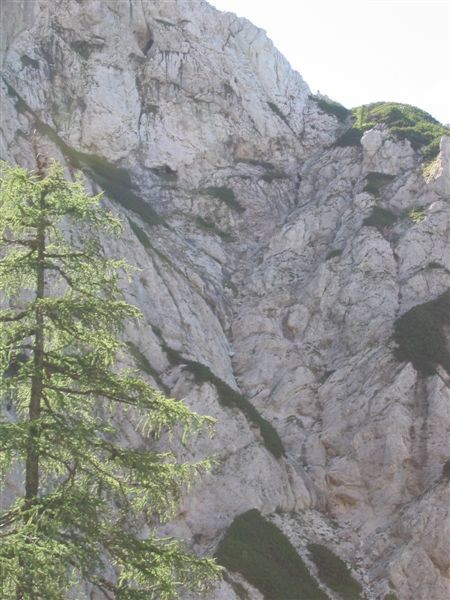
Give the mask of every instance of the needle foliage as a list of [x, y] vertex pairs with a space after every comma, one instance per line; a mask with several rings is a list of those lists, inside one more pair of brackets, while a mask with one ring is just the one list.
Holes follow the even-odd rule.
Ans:
[[[140, 316], [138, 310], [125, 302], [119, 290], [119, 278], [130, 270], [124, 261], [105, 258], [99, 236], [118, 235], [121, 222], [100, 205], [101, 196], [87, 196], [81, 177], [67, 182], [61, 166], [56, 163], [33, 172], [2, 164], [0, 211], [0, 371], [3, 375], [0, 386], [0, 483], [3, 490], [12, 468], [23, 474], [22, 493], [0, 512], [0, 598], [20, 600], [79, 598], [86, 582], [102, 591], [106, 599], [176, 599], [182, 587], [202, 592], [220, 573], [214, 562], [188, 553], [177, 541], [157, 537], [150, 526], [171, 517], [183, 488], [209, 466], [208, 461], [194, 464], [180, 463], [172, 453], [155, 451], [155, 437], [176, 427], [187, 435], [212, 422], [190, 411], [182, 402], [167, 398], [142, 380], [136, 371], [118, 368], [117, 361], [127, 353], [127, 346], [120, 341], [124, 320]], [[126, 415], [139, 429], [143, 442], [138, 449], [121, 439], [118, 421]]]

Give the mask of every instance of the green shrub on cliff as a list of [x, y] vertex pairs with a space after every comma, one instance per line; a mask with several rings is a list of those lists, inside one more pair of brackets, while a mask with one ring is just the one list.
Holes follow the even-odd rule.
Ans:
[[355, 118], [354, 126], [340, 137], [336, 143], [341, 146], [354, 145], [358, 143], [362, 133], [380, 124], [386, 125], [392, 134], [401, 140], [408, 139], [415, 150], [421, 150], [426, 161], [430, 161], [438, 154], [440, 140], [443, 135], [450, 135], [450, 129], [442, 125], [428, 113], [411, 105], [388, 102], [378, 102], [353, 108], [351, 112]]

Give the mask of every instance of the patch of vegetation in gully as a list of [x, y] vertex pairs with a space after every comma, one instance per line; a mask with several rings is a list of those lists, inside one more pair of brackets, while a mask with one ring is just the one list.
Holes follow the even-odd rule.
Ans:
[[444, 329], [446, 325], [450, 325], [450, 288], [435, 300], [415, 306], [396, 321], [394, 327], [394, 338], [398, 345], [395, 355], [398, 360], [411, 362], [417, 371], [426, 377], [435, 374], [437, 365], [441, 365], [450, 376], [450, 353]]
[[318, 569], [318, 576], [320, 580], [332, 590], [338, 593], [343, 600], [359, 600], [362, 596], [363, 589], [361, 585], [352, 575], [350, 570], [342, 559], [341, 559], [325, 546], [320, 544], [312, 543], [308, 545], [308, 550], [311, 557]]
[[252, 509], [236, 517], [219, 545], [216, 556], [218, 562], [229, 570], [241, 573], [247, 581], [261, 592], [266, 600], [278, 600], [282, 599], [297, 600], [328, 600], [328, 596], [323, 591], [310, 573], [306, 565], [286, 536], [276, 526], [265, 519], [258, 510]]

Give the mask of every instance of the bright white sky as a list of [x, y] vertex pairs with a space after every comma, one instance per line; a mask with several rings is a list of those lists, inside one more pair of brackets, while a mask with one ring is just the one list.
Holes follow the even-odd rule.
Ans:
[[308, 83], [314, 94], [317, 90], [350, 108], [357, 105], [381, 100], [408, 103], [423, 109], [445, 124], [450, 124], [450, 0], [208, 0], [218, 8], [245, 17], [266, 31], [276, 46]]

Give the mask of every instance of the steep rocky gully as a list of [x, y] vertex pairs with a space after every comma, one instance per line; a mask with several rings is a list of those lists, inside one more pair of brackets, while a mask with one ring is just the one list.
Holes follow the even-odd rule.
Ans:
[[[380, 123], [349, 145], [340, 137], [352, 127], [353, 116], [322, 97], [317, 99], [263, 32], [249, 22], [199, 1], [21, 0], [5, 3], [3, 19], [1, 157], [31, 168], [30, 136], [34, 131], [42, 150], [66, 164], [68, 174], [82, 168], [90, 189], [106, 191], [107, 203], [124, 218], [124, 234], [119, 242], [104, 241], [108, 253], [125, 258], [141, 270], [126, 289], [127, 299], [143, 311], [143, 320], [125, 332], [136, 363], [150, 382], [218, 420], [215, 438], [201, 435], [187, 448], [178, 443], [179, 454], [187, 461], [214, 454], [217, 466], [186, 494], [176, 519], [162, 530], [185, 540], [197, 553], [214, 554], [219, 543], [231, 566], [233, 525], [267, 527], [266, 536], [286, 534], [298, 553], [297, 559], [314, 578], [315, 592], [298, 592], [298, 598], [358, 598], [362, 589], [367, 599], [440, 600], [450, 598], [450, 485], [443, 469], [450, 457], [450, 381], [443, 362], [431, 375], [422, 372], [419, 364], [402, 360], [397, 351], [396, 324], [415, 307], [441, 299], [450, 286], [450, 137], [442, 137], [440, 154], [425, 166], [422, 150]], [[253, 570], [230, 570], [210, 598], [218, 600], [259, 599], [265, 592]], [[131, 422], [122, 422], [124, 440], [144, 444]]]

